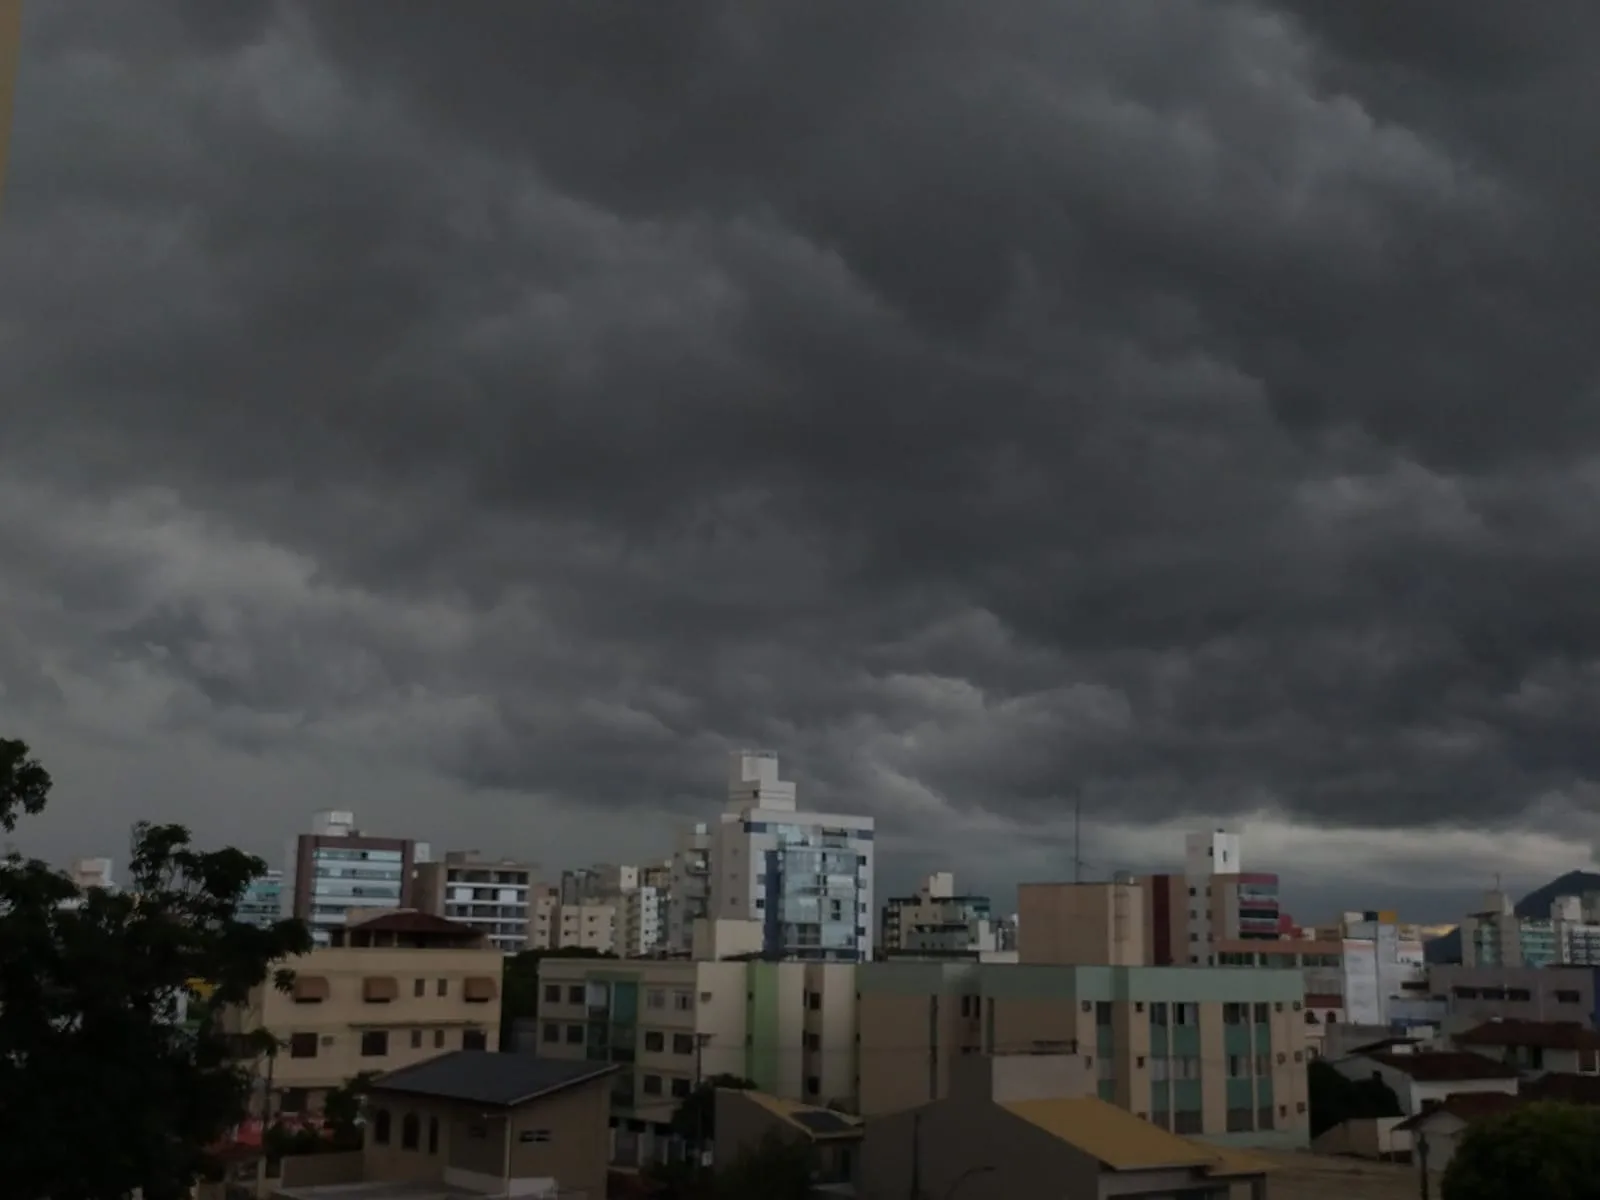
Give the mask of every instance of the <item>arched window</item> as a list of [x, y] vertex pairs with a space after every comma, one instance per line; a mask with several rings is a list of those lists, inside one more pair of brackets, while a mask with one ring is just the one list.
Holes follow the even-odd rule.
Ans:
[[437, 1154], [439, 1150], [439, 1140], [440, 1126], [437, 1116], [429, 1116], [428, 1131], [427, 1153], [431, 1155]]
[[404, 1150], [418, 1150], [420, 1142], [420, 1117], [414, 1112], [407, 1112], [402, 1121], [401, 1145]]
[[373, 1117], [373, 1139], [376, 1144], [383, 1145], [388, 1145], [390, 1141], [391, 1129], [391, 1118], [388, 1109], [377, 1109]]

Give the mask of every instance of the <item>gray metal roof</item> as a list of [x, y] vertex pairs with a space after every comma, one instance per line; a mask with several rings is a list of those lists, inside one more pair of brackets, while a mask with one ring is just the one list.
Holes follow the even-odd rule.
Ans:
[[376, 1090], [448, 1099], [499, 1107], [512, 1107], [553, 1092], [612, 1073], [618, 1068], [608, 1063], [549, 1059], [530, 1054], [464, 1050], [450, 1052], [377, 1078], [371, 1086]]

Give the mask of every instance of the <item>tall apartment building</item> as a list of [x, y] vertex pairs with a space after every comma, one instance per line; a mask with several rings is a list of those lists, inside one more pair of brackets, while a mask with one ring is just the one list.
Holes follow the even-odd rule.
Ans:
[[874, 940], [873, 874], [874, 820], [869, 817], [817, 813], [798, 809], [795, 785], [780, 778], [777, 756], [769, 752], [746, 751], [730, 754], [727, 808], [712, 831], [708, 908], [711, 920], [760, 920], [764, 928], [764, 952], [775, 958], [847, 962], [871, 960]]
[[1240, 836], [1221, 831], [1187, 834], [1184, 874], [1155, 874], [1140, 878], [1145, 894], [1146, 929], [1145, 958], [1152, 965], [1217, 965], [1218, 943], [1245, 940], [1275, 941], [1287, 932], [1279, 900], [1279, 877], [1272, 873], [1242, 871], [1242, 845]]
[[485, 934], [490, 945], [504, 953], [516, 953], [530, 947], [533, 918], [532, 902], [535, 883], [535, 865], [508, 859], [489, 860], [475, 852], [451, 851], [440, 861], [419, 864], [416, 870], [416, 906], [421, 910], [460, 922]]
[[0, 0], [0, 203], [3, 203], [13, 104], [13, 100], [21, 38], [22, 0]]
[[312, 832], [300, 835], [288, 845], [283, 891], [284, 913], [309, 923], [316, 945], [329, 945], [331, 932], [345, 925], [347, 913], [359, 909], [415, 908], [414, 870], [430, 858], [428, 844], [409, 839], [366, 835], [356, 828], [353, 813], [347, 811], [324, 811], [314, 816]]
[[268, 982], [254, 990], [247, 1005], [225, 1015], [226, 1027], [238, 1033], [264, 1028], [276, 1038], [280, 1052], [253, 1064], [257, 1082], [252, 1094], [258, 1111], [265, 1095], [269, 1115], [319, 1111], [326, 1093], [362, 1071], [388, 1072], [455, 1049], [497, 1049], [503, 957], [480, 932], [430, 914], [403, 910], [362, 915], [328, 931], [329, 943], [287, 964], [295, 972], [292, 990], [286, 994]]
[[695, 923], [708, 917], [710, 894], [710, 860], [712, 837], [709, 824], [701, 822], [691, 826], [680, 834], [670, 861], [665, 938], [665, 948], [669, 953], [686, 954], [692, 953]]
[[283, 918], [283, 872], [270, 868], [261, 876], [253, 880], [247, 887], [238, 907], [236, 915], [239, 921], [258, 927], [269, 927]]
[[1145, 891], [1131, 875], [1122, 875], [1110, 883], [1060, 883], [1024, 884], [1018, 887], [1018, 960], [1023, 964], [1140, 966], [1146, 964], [1146, 940]]
[[953, 872], [939, 872], [928, 875], [914, 895], [886, 899], [881, 912], [877, 951], [884, 958], [905, 954], [962, 956], [988, 954], [1000, 951], [1000, 934], [992, 915], [991, 900], [986, 896], [957, 894]]

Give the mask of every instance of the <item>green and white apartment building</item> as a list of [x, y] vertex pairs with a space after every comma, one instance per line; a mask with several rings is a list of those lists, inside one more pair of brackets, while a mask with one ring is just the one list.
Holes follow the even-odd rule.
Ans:
[[952, 1066], [966, 1055], [1056, 1055], [1062, 1059], [1071, 1094], [1101, 1096], [1172, 1131], [1224, 1144], [1293, 1148], [1309, 1144], [1303, 976], [1295, 970], [1170, 967], [1067, 966], [921, 961], [856, 964], [743, 961], [549, 960], [541, 964], [541, 1004], [532, 1047], [543, 1056], [619, 1063], [613, 1101], [614, 1155], [618, 1163], [646, 1160], [661, 1154], [672, 1113], [698, 1080], [724, 1073], [748, 1078], [764, 1091], [786, 1099], [839, 1107], [871, 1117], [908, 1109], [950, 1095]]

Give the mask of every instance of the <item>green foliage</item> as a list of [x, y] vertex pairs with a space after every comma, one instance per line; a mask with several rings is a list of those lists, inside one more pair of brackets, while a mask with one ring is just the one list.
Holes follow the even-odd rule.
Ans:
[[712, 1174], [710, 1194], [712, 1200], [809, 1200], [813, 1190], [814, 1147], [804, 1138], [783, 1136], [774, 1130], [756, 1147], [740, 1155], [731, 1163], [718, 1167]]
[[[11, 855], [0, 861], [0, 1179], [6, 1200], [110, 1200], [142, 1187], [145, 1200], [179, 1200], [207, 1165], [207, 1151], [246, 1115], [250, 1081], [235, 1057], [241, 1045], [223, 1030], [220, 1013], [270, 978], [286, 987], [291, 976], [273, 965], [310, 949], [309, 931], [297, 921], [261, 930], [236, 921], [238, 903], [266, 864], [237, 850], [198, 851], [179, 826], [138, 826], [125, 891], [78, 890], [69, 878], [43, 863]], [[51, 781], [21, 742], [0, 740], [0, 826], [43, 810]], [[205, 981], [208, 995], [190, 999], [186, 1022], [177, 1021], [189, 982]]]
[[673, 1133], [695, 1145], [706, 1145], [714, 1139], [715, 1092], [719, 1088], [742, 1090], [755, 1090], [757, 1085], [753, 1081], [729, 1074], [717, 1074], [707, 1078], [676, 1107], [670, 1122]]
[[516, 1021], [538, 1018], [541, 990], [538, 974], [540, 963], [547, 959], [613, 959], [616, 955], [582, 947], [528, 950], [507, 958], [503, 965], [500, 1046], [510, 1046], [514, 1044], [513, 1032]]
[[324, 1097], [323, 1113], [331, 1149], [338, 1151], [360, 1150], [364, 1144], [362, 1126], [366, 1102], [372, 1083], [381, 1072], [366, 1071], [357, 1074], [340, 1086], [329, 1090]]
[[1348, 1120], [1403, 1116], [1404, 1112], [1398, 1098], [1391, 1088], [1378, 1079], [1351, 1080], [1324, 1061], [1314, 1060], [1308, 1066], [1309, 1131], [1314, 1138]]
[[1471, 1125], [1460, 1137], [1440, 1185], [1441, 1200], [1501, 1200], [1519, 1195], [1542, 1200], [1593, 1200], [1600, 1195], [1600, 1109], [1549, 1103], [1531, 1104]]

